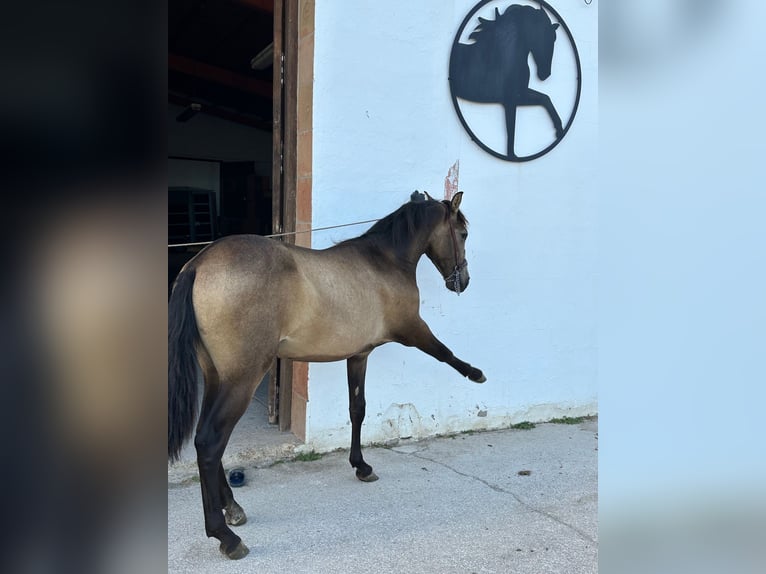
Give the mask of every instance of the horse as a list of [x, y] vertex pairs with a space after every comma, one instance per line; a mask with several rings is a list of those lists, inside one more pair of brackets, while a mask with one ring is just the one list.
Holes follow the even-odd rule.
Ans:
[[[168, 305], [168, 461], [177, 461], [183, 444], [191, 437], [198, 408], [200, 412], [194, 442], [196, 449], [207, 537], [217, 538], [222, 552], [232, 560], [244, 557], [249, 549], [229, 527], [244, 524], [247, 515], [234, 498], [220, 462], [233, 429], [248, 406], [257, 387], [275, 358], [324, 362], [346, 360], [351, 428], [350, 463], [358, 479], [368, 483], [378, 478], [362, 455], [360, 434], [365, 414], [365, 378], [368, 355], [377, 347], [391, 341], [416, 348], [445, 363], [478, 384], [487, 380], [481, 370], [457, 358], [452, 351], [436, 338], [418, 312], [420, 300], [416, 277], [417, 263], [425, 253], [444, 278], [446, 288], [458, 294], [467, 288], [470, 280], [465, 253], [468, 221], [460, 210], [463, 192], [458, 192], [452, 200], [414, 199], [374, 224], [365, 234], [321, 250], [309, 249], [255, 235], [233, 235], [214, 241], [187, 263], [176, 278]], [[197, 363], [204, 377], [204, 395], [198, 407]]]
[[530, 72], [527, 55], [531, 52], [537, 67], [537, 75], [542, 82], [550, 76], [558, 22], [553, 25], [545, 9], [513, 4], [502, 13], [496, 7], [494, 21], [479, 17], [480, 23], [468, 37], [474, 44], [462, 44], [456, 41], [452, 49], [449, 68], [449, 79], [453, 96], [480, 103], [501, 103], [505, 110], [507, 138], [507, 158], [517, 159], [514, 151], [516, 112], [518, 106], [540, 105], [546, 109], [553, 123], [557, 138], [563, 137], [564, 132], [561, 120], [548, 95], [529, 88]]

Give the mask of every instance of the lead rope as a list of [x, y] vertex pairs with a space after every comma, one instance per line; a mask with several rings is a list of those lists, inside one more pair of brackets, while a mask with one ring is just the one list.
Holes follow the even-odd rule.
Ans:
[[[377, 222], [380, 219], [372, 219], [370, 220], [360, 221], [352, 223], [342, 224], [324, 227], [314, 228], [306, 230], [280, 233], [267, 235], [263, 235], [262, 237], [269, 238], [276, 238], [281, 237], [328, 230], [345, 227]], [[204, 241], [200, 242], [194, 242], [174, 244], [168, 244], [168, 248], [173, 247], [183, 247], [208, 245], [214, 242], [212, 241]]]

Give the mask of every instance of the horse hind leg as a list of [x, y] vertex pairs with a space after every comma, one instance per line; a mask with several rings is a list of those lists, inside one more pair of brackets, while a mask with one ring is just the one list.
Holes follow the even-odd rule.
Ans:
[[234, 499], [232, 490], [228, 483], [222, 463], [219, 463], [219, 482], [221, 490], [221, 496], [226, 524], [233, 526], [239, 526], [246, 523], [247, 519], [245, 511]]
[[208, 381], [206, 378], [206, 389], [195, 439], [205, 519], [206, 535], [219, 539], [221, 552], [232, 559], [241, 559], [250, 552], [242, 540], [227, 526], [242, 524], [246, 521], [246, 515], [234, 499], [226, 479], [221, 460], [232, 431], [250, 403], [252, 395], [266, 370], [265, 365], [262, 372], [253, 370], [245, 376], [236, 378]]
[[205, 520], [205, 530], [208, 537], [216, 537], [220, 542], [220, 550], [233, 560], [244, 557], [249, 551], [238, 536], [229, 529], [224, 518], [225, 487], [221, 480], [226, 480], [222, 470], [221, 458], [233, 429], [247, 405], [247, 401], [242, 401], [230, 387], [222, 385], [213, 390], [208, 388], [205, 396], [195, 441]]
[[[223, 504], [226, 523], [233, 526], [238, 526], [244, 524], [247, 520], [246, 514], [240, 505], [235, 500], [231, 488], [228, 483], [222, 463], [219, 463], [218, 476], [218, 480], [220, 487], [220, 497]], [[219, 385], [218, 374], [209, 355], [204, 347], [198, 348], [198, 358], [203, 372], [204, 380], [212, 387], [216, 387]]]

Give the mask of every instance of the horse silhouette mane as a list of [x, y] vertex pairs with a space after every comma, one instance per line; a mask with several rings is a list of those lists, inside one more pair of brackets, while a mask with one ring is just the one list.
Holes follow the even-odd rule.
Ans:
[[499, 9], [495, 7], [495, 18], [491, 20], [479, 17], [480, 24], [469, 34], [469, 39], [474, 40], [478, 43], [499, 32], [504, 30], [506, 26], [515, 26], [518, 18], [524, 15], [531, 15], [537, 11], [533, 6], [512, 4], [505, 11], [501, 13]]

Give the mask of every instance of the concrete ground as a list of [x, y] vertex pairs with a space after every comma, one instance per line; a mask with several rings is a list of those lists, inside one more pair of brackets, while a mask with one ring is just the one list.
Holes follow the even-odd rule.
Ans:
[[252, 458], [245, 463], [247, 484], [234, 490], [235, 497], [248, 514], [248, 522], [235, 530], [250, 549], [250, 554], [240, 561], [231, 561], [218, 552], [218, 542], [205, 536], [198, 479], [188, 466], [169, 471], [168, 508], [168, 571], [172, 573], [349, 573], [415, 572], [420, 573], [594, 573], [598, 571], [597, 480], [597, 419], [573, 425], [543, 423], [530, 430], [505, 430], [459, 435], [416, 442], [402, 441], [396, 446], [364, 449], [365, 458], [381, 479], [375, 483], [358, 482], [347, 460], [348, 452], [330, 453], [315, 461], [272, 464], [268, 457]]

